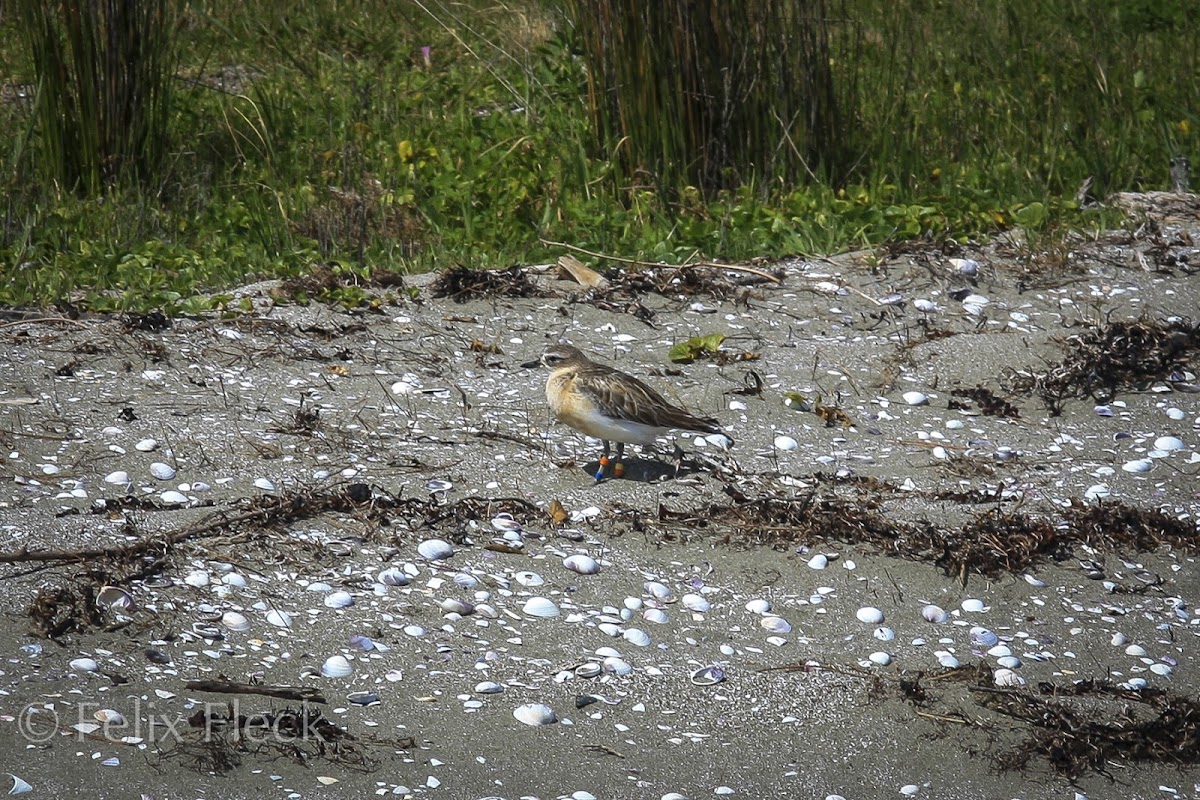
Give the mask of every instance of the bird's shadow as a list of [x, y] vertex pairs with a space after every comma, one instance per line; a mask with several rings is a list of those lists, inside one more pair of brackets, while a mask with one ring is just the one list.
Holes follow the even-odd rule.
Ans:
[[[707, 471], [686, 458], [677, 472], [674, 462], [666, 462], [650, 459], [635, 458], [624, 461], [624, 472], [621, 478], [614, 477], [611, 472], [603, 478], [603, 482], [621, 480], [645, 483], [655, 483], [680, 478]], [[582, 470], [594, 480], [600, 468], [599, 461], [595, 460], [582, 465]]]

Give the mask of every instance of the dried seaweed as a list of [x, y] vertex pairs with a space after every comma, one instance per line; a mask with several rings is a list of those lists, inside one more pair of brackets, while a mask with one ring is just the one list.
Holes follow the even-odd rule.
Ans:
[[[996, 396], [991, 390], [983, 386], [977, 386], [972, 389], [955, 389], [950, 392], [953, 397], [965, 399], [977, 403], [981, 413], [987, 416], [993, 416], [1005, 418], [1020, 418], [1019, 410], [1014, 406], [1005, 400]], [[970, 403], [952, 400], [948, 404], [949, 409], [960, 410], [971, 410]]]
[[963, 526], [939, 526], [927, 520], [901, 521], [886, 512], [884, 493], [868, 490], [851, 499], [814, 493], [798, 496], [744, 496], [735, 487], [725, 487], [733, 502], [709, 504], [683, 511], [660, 504], [655, 519], [628, 507], [622, 511], [633, 520], [635, 529], [660, 531], [665, 537], [686, 536], [689, 531], [714, 531], [730, 544], [796, 547], [832, 540], [870, 546], [887, 555], [932, 564], [963, 581], [969, 573], [990, 577], [1023, 572], [1046, 560], [1061, 561], [1071, 557], [1076, 546], [1083, 544], [1098, 548], [1149, 551], [1168, 543], [1184, 552], [1196, 552], [1199, 539], [1192, 525], [1161, 512], [1115, 503], [1065, 509], [1059, 519], [992, 508], [972, 515]]
[[473, 269], [463, 266], [455, 266], [441, 273], [430, 285], [430, 290], [434, 298], [449, 298], [458, 303], [463, 303], [473, 300], [503, 298], [526, 298], [545, 297], [549, 294], [535, 285], [524, 270], [515, 266], [502, 270], [489, 270]]
[[1200, 324], [1184, 321], [1167, 323], [1148, 320], [1116, 322], [1069, 337], [1064, 344], [1067, 352], [1064, 358], [1045, 373], [1017, 372], [1011, 379], [1012, 389], [1023, 394], [1037, 394], [1054, 417], [1062, 414], [1064, 401], [1074, 398], [1092, 397], [1103, 402], [1111, 399], [1118, 390], [1142, 386], [1150, 381], [1171, 379], [1175, 373], [1200, 359]]

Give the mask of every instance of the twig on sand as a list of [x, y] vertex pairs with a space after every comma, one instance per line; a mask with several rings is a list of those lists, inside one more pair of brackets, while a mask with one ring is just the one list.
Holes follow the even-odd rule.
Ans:
[[304, 701], [324, 704], [328, 702], [316, 688], [300, 686], [271, 686], [239, 683], [222, 679], [206, 679], [186, 681], [185, 689], [217, 693], [259, 695], [293, 701]]

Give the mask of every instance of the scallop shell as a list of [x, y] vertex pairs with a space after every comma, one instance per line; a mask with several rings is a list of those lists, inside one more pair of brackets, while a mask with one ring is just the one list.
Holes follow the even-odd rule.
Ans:
[[862, 623], [876, 625], [880, 623], [884, 620], [884, 614], [879, 608], [869, 606], [860, 608], [856, 613], [857, 619]]
[[491, 681], [485, 681], [479, 683], [474, 687], [474, 691], [479, 694], [495, 694], [502, 693], [505, 687], [501, 684]]
[[429, 560], [442, 560], [448, 558], [454, 554], [454, 548], [450, 543], [440, 539], [431, 539], [422, 541], [417, 548], [418, 554], [422, 557]]
[[335, 655], [328, 658], [321, 667], [321, 674], [326, 677], [331, 678], [339, 678], [349, 676], [352, 672], [352, 667], [349, 661], [343, 655]]
[[99, 670], [99, 665], [94, 659], [86, 657], [83, 657], [74, 659], [69, 662], [69, 667], [74, 670], [84, 672], [95, 672]]
[[601, 674], [602, 670], [601, 664], [594, 662], [590, 662], [580, 665], [575, 668], [574, 672], [576, 676], [586, 679], [596, 677]]
[[827, 557], [823, 554], [816, 554], [807, 561], [807, 566], [812, 569], [817, 570], [823, 570], [827, 568], [829, 562]]
[[953, 669], [960, 666], [960, 662], [953, 654], [943, 651], [942, 651], [937, 654], [937, 659], [940, 666], [947, 669]]
[[621, 658], [616, 656], [609, 656], [604, 659], [602, 663], [603, 670], [619, 676], [630, 674], [632, 671], [632, 666]]
[[263, 491], [272, 492], [276, 489], [274, 482], [266, 478], [258, 478], [254, 480], [253, 485]]
[[705, 613], [711, 610], [711, 603], [701, 595], [693, 593], [683, 594], [681, 599], [682, 605], [689, 610], [698, 613]]
[[875, 629], [873, 633], [874, 638], [881, 641], [891, 641], [895, 639], [895, 633], [893, 629], [885, 626], [880, 626]]
[[117, 485], [123, 485], [131, 483], [130, 477], [128, 472], [122, 470], [118, 470], [110, 473], [104, 477], [105, 482]]
[[182, 505], [186, 504], [190, 501], [187, 496], [180, 492], [175, 490], [168, 490], [160, 493], [160, 500], [167, 505]]
[[579, 574], [590, 575], [599, 573], [601, 568], [599, 564], [596, 560], [589, 556], [581, 554], [577, 554], [566, 557], [563, 561], [563, 566], [567, 569]]
[[1153, 449], [1163, 451], [1171, 451], [1184, 449], [1186, 445], [1180, 438], [1173, 436], [1162, 436], [1154, 440]]
[[776, 616], [764, 616], [759, 622], [760, 626], [769, 632], [777, 634], [786, 634], [791, 632], [792, 627], [787, 621], [780, 617]]
[[880, 666], [886, 666], [890, 665], [892, 661], [892, 657], [889, 653], [882, 651], [878, 651], [870, 654], [868, 658], [871, 663]]
[[1153, 462], [1148, 459], [1138, 459], [1129, 461], [1122, 465], [1122, 470], [1131, 473], [1144, 473], [1150, 471], [1153, 466]]
[[987, 611], [988, 608], [981, 599], [968, 599], [961, 602], [961, 608], [968, 613], [979, 613]]
[[914, 406], [919, 406], [928, 405], [929, 399], [924, 393], [917, 391], [909, 391], [902, 394], [902, 398], [907, 405]]
[[100, 724], [118, 727], [126, 725], [126, 718], [118, 711], [114, 709], [99, 709], [92, 715]]
[[526, 725], [535, 726], [552, 724], [558, 721], [557, 717], [553, 709], [542, 703], [529, 703], [517, 707], [513, 712], [514, 718]]
[[146, 438], [137, 442], [134, 446], [136, 450], [143, 452], [150, 452], [156, 450], [159, 446], [157, 441], [152, 438]]
[[799, 442], [793, 437], [784, 435], [775, 436], [773, 444], [775, 448], [782, 451], [793, 451], [799, 448]]
[[528, 615], [541, 618], [549, 618], [558, 616], [560, 612], [559, 608], [554, 602], [547, 598], [535, 596], [528, 599], [523, 606], [523, 611]]

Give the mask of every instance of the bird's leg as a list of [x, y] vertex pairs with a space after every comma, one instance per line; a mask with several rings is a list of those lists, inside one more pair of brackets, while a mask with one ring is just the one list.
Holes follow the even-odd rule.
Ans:
[[622, 478], [624, 473], [624, 463], [623, 463], [625, 443], [623, 442], [617, 442], [617, 453], [616, 462], [614, 466], [614, 477], [618, 478]]
[[675, 477], [678, 477], [686, 454], [677, 442], [674, 443], [673, 457], [675, 465]]
[[602, 455], [599, 461], [599, 468], [595, 474], [596, 481], [602, 480], [605, 476], [606, 469], [610, 461], [609, 457], [610, 449], [610, 443], [606, 440], [602, 440], [602, 444], [603, 448]]

